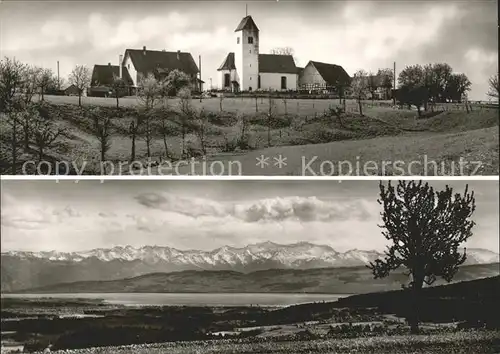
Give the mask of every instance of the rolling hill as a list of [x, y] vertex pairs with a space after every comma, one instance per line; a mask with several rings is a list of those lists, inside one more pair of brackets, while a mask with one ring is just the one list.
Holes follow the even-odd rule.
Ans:
[[[302, 270], [328, 268], [363, 267], [383, 255], [376, 251], [350, 250], [346, 252], [338, 252], [329, 246], [312, 244], [306, 242], [284, 245], [268, 242], [264, 242], [239, 248], [226, 246], [210, 251], [188, 250], [184, 251], [169, 247], [151, 246], [136, 248], [129, 246], [106, 249], [96, 249], [79, 252], [30, 252], [12, 251], [1, 254], [1, 292], [43, 287], [60, 283], [84, 281], [105, 281], [135, 277], [153, 273], [167, 273], [187, 271], [226, 271], [240, 273], [249, 273], [273, 269], [285, 270], [290, 269]], [[478, 249], [468, 249], [467, 265], [499, 263], [499, 255], [491, 251]]]
[[[84, 281], [58, 284], [18, 291], [24, 293], [103, 293], [142, 292], [153, 293], [188, 292], [201, 293], [205, 292], [216, 293], [260, 293], [264, 292], [285, 293], [296, 293], [300, 292], [317, 293], [355, 294], [401, 289], [402, 284], [407, 284], [409, 278], [401, 271], [396, 271], [386, 278], [382, 279], [374, 279], [369, 269], [363, 265], [358, 267], [324, 268], [299, 270], [295, 269], [275, 269], [244, 273], [233, 271], [187, 271], [168, 273], [153, 273], [137, 277], [107, 281]], [[462, 266], [455, 277], [454, 282], [490, 277], [499, 275], [500, 264], [495, 264]], [[446, 284], [441, 280], [437, 280], [435, 285]]]

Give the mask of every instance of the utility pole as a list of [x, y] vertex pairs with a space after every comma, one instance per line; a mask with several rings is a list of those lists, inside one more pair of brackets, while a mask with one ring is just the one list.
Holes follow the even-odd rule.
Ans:
[[394, 62], [393, 79], [393, 104], [396, 105], [396, 99], [395, 95], [396, 85], [396, 62]]
[[199, 74], [200, 78], [199, 76], [200, 83], [199, 81], [200, 95], [200, 102], [202, 102], [202, 83], [201, 76], [202, 78], [201, 73], [201, 55], [199, 55]]
[[57, 70], [58, 86], [58, 90], [60, 90], [61, 89], [60, 84], [60, 76], [59, 65], [59, 61], [57, 61]]

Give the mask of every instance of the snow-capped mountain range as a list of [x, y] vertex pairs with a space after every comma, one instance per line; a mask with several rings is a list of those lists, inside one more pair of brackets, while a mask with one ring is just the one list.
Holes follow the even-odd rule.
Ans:
[[[44, 251], [40, 252], [12, 251], [1, 254], [24, 259], [35, 259], [76, 263], [96, 259], [102, 262], [120, 261], [129, 262], [139, 262], [151, 265], [166, 265], [166, 270], [179, 269], [217, 269], [240, 270], [249, 266], [251, 271], [256, 269], [251, 265], [260, 264], [266, 264], [271, 268], [294, 268], [303, 269], [323, 267], [341, 267], [365, 265], [378, 258], [383, 257], [383, 253], [373, 250], [369, 251], [353, 249], [346, 252], [338, 252], [328, 245], [320, 245], [304, 242], [285, 245], [268, 241], [263, 243], [251, 244], [240, 248], [225, 246], [210, 251], [190, 250], [184, 250], [163, 246], [147, 246], [136, 248], [129, 246], [118, 246], [107, 249], [100, 248], [79, 252]], [[480, 249], [467, 249], [467, 259], [466, 264], [486, 264], [499, 262], [499, 254], [488, 250]]]

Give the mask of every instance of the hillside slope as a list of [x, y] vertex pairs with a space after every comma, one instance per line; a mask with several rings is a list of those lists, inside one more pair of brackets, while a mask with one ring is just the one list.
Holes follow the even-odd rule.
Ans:
[[[189, 271], [170, 273], [154, 273], [132, 278], [109, 281], [92, 281], [64, 283], [38, 288], [24, 290], [23, 293], [107, 293], [136, 292], [165, 293], [174, 292], [249, 293], [257, 292], [292, 293], [300, 292], [345, 294], [364, 293], [401, 289], [401, 285], [407, 283], [408, 277], [402, 271], [396, 271], [388, 277], [383, 279], [374, 279], [369, 268], [363, 267], [329, 268], [302, 270], [289, 270], [279, 269], [259, 271], [246, 274], [233, 271]], [[487, 265], [474, 265], [461, 267], [455, 278], [455, 282], [495, 276], [499, 275], [499, 264], [489, 264]], [[443, 284], [443, 281], [437, 281], [436, 285]]]

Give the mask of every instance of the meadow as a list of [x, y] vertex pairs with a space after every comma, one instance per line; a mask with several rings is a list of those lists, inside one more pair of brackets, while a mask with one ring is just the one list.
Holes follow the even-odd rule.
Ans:
[[[179, 122], [181, 102], [178, 98], [166, 100], [170, 111], [164, 121], [153, 120], [149, 148], [143, 133], [138, 135], [135, 142], [135, 159], [130, 158], [132, 143], [129, 128], [139, 114], [137, 108], [140, 103], [136, 97], [120, 98], [120, 107], [116, 109], [116, 101], [111, 98], [84, 97], [82, 107], [78, 107], [76, 97], [46, 96], [45, 101], [36, 104], [42, 114], [64, 131], [59, 143], [46, 151], [44, 160], [71, 162], [84, 168], [72, 173], [93, 174], [207, 174], [205, 163], [212, 164], [217, 162], [225, 167], [236, 161], [240, 166], [236, 174], [253, 175], [339, 175], [343, 174], [374, 175], [434, 175], [471, 174], [498, 175], [498, 108], [476, 104], [467, 110], [465, 105], [447, 104], [435, 106], [419, 119], [415, 110], [394, 108], [391, 102], [364, 101], [362, 117], [355, 101], [347, 99], [344, 113], [339, 114], [334, 110], [340, 106], [339, 99], [274, 99], [271, 104], [268, 98], [215, 98], [191, 99], [189, 103], [194, 110], [206, 112], [202, 135], [185, 128]], [[102, 116], [111, 118], [111, 138], [106, 158], [114, 167], [105, 171], [101, 167], [99, 142], [93, 127], [92, 113], [97, 106]], [[10, 158], [9, 126], [3, 122], [0, 157], [4, 171], [9, 168]], [[24, 161], [36, 161], [36, 147], [32, 146], [19, 159], [18, 174]], [[138, 161], [141, 167], [168, 162], [162, 169], [154, 167], [138, 172], [132, 168], [131, 161]], [[256, 165], [257, 159], [262, 156], [270, 158], [265, 168]], [[207, 172], [213, 174], [230, 174], [229, 169], [223, 167]], [[286, 159], [284, 164], [276, 165], [273, 159], [281, 155]], [[458, 166], [461, 157], [466, 162], [460, 173]], [[337, 166], [345, 161], [351, 166], [342, 169]], [[429, 160], [437, 167], [426, 168]], [[193, 167], [192, 161], [201, 162]], [[26, 173], [36, 173], [33, 168]], [[270, 105], [272, 114], [269, 119]]]

